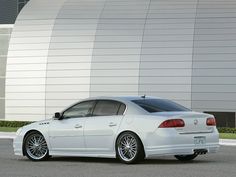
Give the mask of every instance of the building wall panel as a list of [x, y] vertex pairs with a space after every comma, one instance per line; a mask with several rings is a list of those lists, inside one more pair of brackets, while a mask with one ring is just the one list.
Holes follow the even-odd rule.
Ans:
[[[95, 42], [91, 67], [91, 96], [108, 95], [112, 91], [116, 95], [124, 95], [124, 93], [132, 93], [133, 96], [138, 94], [138, 84], [139, 73], [142, 36], [143, 36], [146, 16], [148, 12], [148, 8], [149, 0], [140, 1], [138, 0], [133, 0], [131, 1], [107, 1], [101, 14], [99, 23], [97, 28]], [[104, 56], [109, 60], [105, 63], [99, 63]], [[126, 56], [127, 60], [122, 56]], [[129, 58], [133, 61], [131, 63]], [[120, 28], [115, 29], [117, 26]], [[136, 45], [132, 45], [133, 42]]]
[[202, 111], [206, 110], [211, 111], [228, 111], [230, 110], [235, 112], [235, 105], [236, 75], [235, 65], [236, 59], [236, 38], [235, 34], [236, 14], [232, 9], [235, 9], [235, 1], [226, 1], [220, 0], [216, 2], [214, 1], [207, 1], [200, 0], [197, 12], [196, 25], [194, 43], [193, 63], [192, 94], [192, 108], [198, 110]]
[[[1, 99], [0, 107], [6, 107], [6, 120], [37, 120], [51, 117], [56, 112], [77, 101], [91, 96], [138, 95], [151, 95], [170, 99], [198, 111], [235, 111], [236, 70], [236, 35], [235, 31], [236, 23], [236, 2], [219, 0], [97, 0], [31, 0], [19, 15], [12, 33], [7, 60], [6, 79], [6, 104]], [[5, 61], [7, 54], [3, 54], [0, 48], [1, 64]], [[5, 75], [0, 77], [2, 86], [5, 81]], [[1, 72], [2, 76], [5, 69], [1, 66]]]
[[[12, 29], [13, 25], [0, 25], [0, 120], [3, 119], [5, 119], [5, 86], [6, 78], [5, 80], [6, 75], [6, 71], [7, 55], [8, 48], [10, 37], [10, 36]], [[0, 18], [0, 22], [6, 21], [10, 19], [12, 18], [6, 19], [1, 19], [1, 16]], [[3, 3], [7, 4], [9, 3], [5, 2]], [[0, 11], [0, 17], [1, 15], [2, 11], [1, 13]], [[8, 17], [10, 17], [9, 15]]]
[[[50, 43], [54, 22], [58, 12], [64, 0], [54, 0], [49, 2], [55, 4], [52, 6], [48, 6], [48, 1], [44, 0], [41, 1], [33, 0], [26, 5], [24, 9], [19, 16], [16, 22], [13, 30], [9, 48], [8, 52], [8, 56], [6, 78], [7, 82], [11, 79], [22, 79], [20, 85], [18, 84], [13, 85], [9, 84], [6, 85], [6, 102], [5, 106], [6, 110], [6, 120], [18, 120], [25, 119], [31, 120], [44, 119], [45, 109], [45, 103], [46, 77], [46, 72], [48, 51]], [[27, 27], [31, 24], [38, 26], [44, 25], [44, 27], [40, 29], [29, 31]], [[37, 99], [30, 99], [29, 95], [33, 93], [39, 93], [41, 97], [41, 102]], [[33, 78], [37, 83], [29, 85], [26, 78]], [[17, 116], [18, 113], [15, 111], [11, 111], [15, 109], [13, 108], [20, 110], [21, 115], [26, 115], [26, 117]], [[31, 107], [38, 107], [37, 111], [29, 109]], [[42, 85], [42, 78], [44, 79], [44, 83]], [[19, 101], [22, 97], [26, 99]], [[43, 47], [41, 47], [40, 43], [43, 43]], [[24, 48], [20, 45], [23, 44]], [[35, 47], [36, 44], [39, 47]], [[9, 111], [8, 108], [12, 108]], [[30, 111], [30, 115], [28, 110], [32, 110]], [[15, 95], [15, 93], [19, 93]], [[13, 99], [13, 95], [15, 96]]]
[[[51, 44], [49, 48], [47, 69], [46, 84], [46, 115], [51, 115], [58, 110], [59, 107], [67, 106], [73, 103], [76, 99], [89, 97], [90, 89], [90, 84], [91, 62], [94, 51], [94, 43], [97, 26], [101, 12], [104, 6], [105, 0], [97, 1], [89, 1], [83, 0], [79, 1], [67, 0], [61, 8], [56, 18], [52, 34]], [[74, 93], [74, 98], [65, 98], [62, 100], [58, 99], [55, 101], [50, 99], [57, 93], [59, 95], [70, 93], [70, 92]], [[79, 82], [82, 78], [83, 83]], [[78, 8], [82, 6], [87, 8]], [[53, 78], [57, 79], [56, 83]], [[60, 79], [60, 83], [57, 82]], [[69, 19], [71, 20], [64, 20]]]

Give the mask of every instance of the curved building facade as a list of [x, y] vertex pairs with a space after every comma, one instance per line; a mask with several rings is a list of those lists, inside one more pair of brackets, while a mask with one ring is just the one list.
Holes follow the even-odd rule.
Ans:
[[5, 116], [7, 120], [37, 120], [49, 117], [56, 111], [60, 111], [66, 106], [83, 98], [101, 95], [151, 95], [171, 99], [197, 111], [211, 111], [236, 112], [236, 1], [226, 0], [106, 0], [31, 0], [23, 9], [17, 19], [11, 36], [8, 54], [6, 77], [6, 111]]

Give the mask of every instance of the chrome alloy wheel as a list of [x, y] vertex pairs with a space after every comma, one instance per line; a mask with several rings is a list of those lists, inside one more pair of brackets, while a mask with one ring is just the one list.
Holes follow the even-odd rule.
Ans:
[[122, 159], [123, 160], [129, 162], [127, 161], [132, 161], [135, 157], [137, 153], [138, 149], [138, 146], [137, 141], [134, 136], [133, 136], [130, 134], [126, 134], [124, 135], [119, 139], [118, 146], [118, 151], [119, 155]]
[[42, 135], [38, 133], [35, 133], [26, 138], [25, 147], [26, 152], [30, 158], [31, 157], [34, 160], [39, 160], [44, 158], [48, 153], [48, 149], [47, 144], [43, 136], [44, 135]]

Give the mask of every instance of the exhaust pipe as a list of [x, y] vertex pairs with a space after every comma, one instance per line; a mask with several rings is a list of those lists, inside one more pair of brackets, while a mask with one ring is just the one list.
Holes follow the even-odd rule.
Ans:
[[195, 149], [194, 152], [195, 155], [202, 155], [207, 153], [209, 151], [206, 149]]

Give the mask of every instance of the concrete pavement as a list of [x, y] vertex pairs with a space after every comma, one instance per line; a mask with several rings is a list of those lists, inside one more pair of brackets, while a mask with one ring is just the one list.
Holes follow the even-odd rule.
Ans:
[[[15, 135], [16, 137], [15, 133], [16, 132], [0, 132], [0, 139], [14, 139]], [[220, 145], [231, 146], [236, 146], [236, 140], [228, 139], [220, 139]]]
[[132, 165], [127, 165], [120, 163], [117, 159], [95, 158], [71, 157], [53, 157], [48, 160], [50, 161], [35, 162], [29, 161], [26, 157], [16, 156], [13, 154], [12, 140], [8, 139], [0, 139], [0, 176], [3, 177], [235, 177], [236, 152], [236, 148], [228, 146], [222, 146], [218, 153], [203, 155], [198, 156], [194, 161], [186, 162], [181, 162], [177, 160], [172, 156], [166, 157], [160, 157], [143, 161], [138, 164]]

